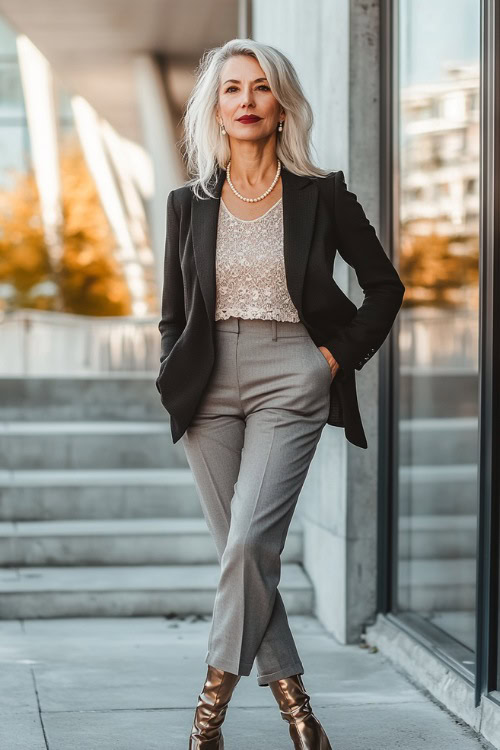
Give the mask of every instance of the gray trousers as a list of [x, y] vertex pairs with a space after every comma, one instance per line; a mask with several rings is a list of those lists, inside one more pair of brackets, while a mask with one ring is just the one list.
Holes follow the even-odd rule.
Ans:
[[281, 554], [295, 507], [329, 411], [330, 366], [302, 323], [233, 317], [215, 322], [215, 361], [209, 381], [191, 422], [181, 439], [198, 491], [204, 516], [216, 546], [221, 572], [216, 595], [205, 663], [237, 675], [249, 675], [255, 659], [257, 663], [257, 681], [260, 686], [304, 671], [289, 625], [283, 601], [277, 588], [280, 578]]

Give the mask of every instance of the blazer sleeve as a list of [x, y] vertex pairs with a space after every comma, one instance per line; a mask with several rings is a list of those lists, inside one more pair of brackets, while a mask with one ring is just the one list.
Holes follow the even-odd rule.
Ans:
[[341, 256], [355, 271], [358, 282], [364, 293], [364, 301], [348, 325], [338, 328], [334, 336], [324, 342], [326, 346], [345, 372], [355, 368], [359, 371], [380, 347], [389, 333], [403, 300], [405, 288], [395, 268], [386, 254], [356, 195], [348, 190], [343, 173], [340, 169], [334, 175], [334, 218], [337, 240], [337, 248]]
[[170, 191], [167, 199], [166, 216], [166, 230], [163, 285], [161, 308], [161, 319], [158, 326], [161, 336], [161, 347], [160, 364], [165, 360], [182, 332], [186, 323], [184, 301], [184, 290], [182, 273], [179, 254], [179, 221], [175, 208], [174, 191]]

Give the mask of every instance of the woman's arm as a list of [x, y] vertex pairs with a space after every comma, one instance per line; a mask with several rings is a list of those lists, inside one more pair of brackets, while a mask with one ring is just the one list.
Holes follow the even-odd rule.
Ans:
[[161, 310], [161, 319], [158, 325], [161, 336], [161, 349], [160, 364], [164, 361], [170, 352], [185, 326], [184, 289], [179, 254], [179, 222], [174, 203], [174, 190], [168, 194], [166, 213], [166, 231], [163, 286]]
[[355, 369], [360, 370], [380, 347], [389, 333], [403, 300], [405, 288], [395, 268], [386, 254], [356, 195], [348, 190], [343, 173], [340, 169], [334, 176], [335, 194], [334, 217], [337, 239], [337, 248], [341, 256], [355, 271], [358, 281], [365, 295], [363, 303], [350, 323], [342, 328], [324, 344], [344, 371]]

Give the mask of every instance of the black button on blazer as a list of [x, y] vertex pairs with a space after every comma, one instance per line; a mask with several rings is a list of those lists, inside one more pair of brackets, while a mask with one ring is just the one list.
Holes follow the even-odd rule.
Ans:
[[[402, 303], [405, 288], [396, 270], [385, 252], [356, 195], [348, 190], [342, 171], [333, 172], [325, 177], [298, 176], [283, 166], [281, 170], [285, 273], [289, 294], [301, 320], [317, 346], [325, 345], [340, 364], [330, 386], [330, 408], [327, 424], [344, 427], [347, 440], [360, 447], [368, 448], [358, 406], [355, 375], [378, 350], [388, 335]], [[161, 334], [160, 368], [156, 383], [163, 405], [170, 415], [172, 440], [176, 443], [186, 430], [202, 396], [214, 363], [215, 339], [215, 251], [220, 197], [226, 172], [218, 167], [214, 173], [215, 198], [197, 199], [189, 185], [171, 191], [167, 201], [165, 254], [161, 317], [158, 327]], [[334, 258], [337, 250], [348, 264], [353, 267], [365, 299], [359, 310], [333, 279]]]

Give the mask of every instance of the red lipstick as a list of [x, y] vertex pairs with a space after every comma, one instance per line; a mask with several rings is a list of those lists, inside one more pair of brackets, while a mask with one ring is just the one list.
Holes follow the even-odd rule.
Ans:
[[245, 115], [237, 119], [241, 122], [244, 123], [252, 123], [256, 122], [261, 119], [263, 119], [259, 117], [254, 115]]

